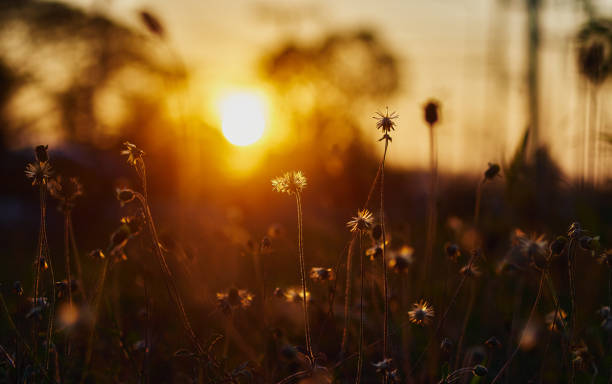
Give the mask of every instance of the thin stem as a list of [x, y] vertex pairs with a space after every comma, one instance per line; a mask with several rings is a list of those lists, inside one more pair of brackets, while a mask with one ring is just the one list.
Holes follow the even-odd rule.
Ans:
[[388, 276], [386, 254], [386, 234], [384, 212], [384, 169], [388, 145], [388, 138], [385, 142], [385, 147], [381, 164], [380, 181], [380, 223], [382, 231], [382, 261], [384, 284], [384, 288], [383, 292], [384, 296], [384, 313], [383, 336], [383, 355], [385, 359], [388, 357], [388, 353], [389, 345], [388, 347], [389, 319], [389, 309], [388, 280]]
[[365, 273], [364, 262], [364, 257], [362, 249], [362, 233], [360, 230], [359, 235], [359, 248], [360, 270], [360, 326], [358, 346], [359, 359], [358, 360], [358, 368], [357, 373], [356, 384], [360, 384], [362, 375], [363, 355], [364, 326], [364, 312], [363, 308], [364, 288]]
[[346, 274], [345, 296], [344, 315], [344, 323], [342, 340], [341, 345], [341, 356], [343, 356], [346, 351], [348, 343], [348, 333], [350, 314], [352, 282], [352, 256], [354, 252], [355, 236], [353, 236], [350, 243], [347, 255]]
[[[574, 332], [576, 321], [576, 299], [575, 276], [575, 269], [574, 262], [576, 245], [575, 239], [571, 238], [568, 247], [568, 273], [569, 277], [570, 299], [571, 304], [570, 311], [568, 333], [568, 350], [570, 350], [573, 343]], [[573, 383], [575, 373], [574, 364], [569, 360], [570, 372], [570, 383]]]
[[541, 297], [543, 288], [543, 284], [545, 279], [545, 274], [546, 273], [542, 272], [539, 284], [537, 295], [531, 310], [523, 331], [519, 340], [516, 347], [509, 358], [504, 364], [491, 383], [492, 384], [498, 381], [504, 372], [509, 366], [515, 356], [519, 350], [526, 332], [525, 331], [529, 325], [531, 321]]
[[295, 193], [296, 199], [298, 218], [298, 248], [301, 279], [303, 298], [303, 310], [305, 329], [306, 348], [308, 355], [311, 360], [311, 364], [314, 364], [314, 357], [312, 349], [310, 332], [310, 328], [308, 312], [307, 282], [303, 246], [303, 219], [301, 195], [300, 193]]
[[426, 249], [423, 279], [427, 280], [429, 275], [430, 265], [432, 261], [433, 253], [433, 248], [435, 240], [436, 224], [437, 177], [437, 149], [434, 125], [429, 125], [430, 163], [430, 181], [429, 202], [427, 228]]

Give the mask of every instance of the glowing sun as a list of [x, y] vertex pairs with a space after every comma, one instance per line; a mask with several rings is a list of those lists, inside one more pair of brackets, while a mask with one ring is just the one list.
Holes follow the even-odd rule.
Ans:
[[265, 112], [264, 103], [261, 97], [254, 93], [247, 92], [231, 93], [221, 100], [220, 107], [223, 134], [228, 141], [234, 145], [243, 146], [253, 144], [261, 138], [264, 132], [265, 126]]

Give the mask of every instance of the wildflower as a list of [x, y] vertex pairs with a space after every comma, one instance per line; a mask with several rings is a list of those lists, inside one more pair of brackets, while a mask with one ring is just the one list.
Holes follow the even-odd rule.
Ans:
[[582, 339], [579, 344], [572, 345], [570, 348], [572, 357], [572, 363], [579, 369], [584, 369], [588, 367], [588, 362], [592, 361], [591, 360], [591, 356], [589, 352], [588, 348]]
[[548, 326], [548, 329], [552, 331], [557, 331], [561, 329], [565, 328], [566, 324], [567, 313], [562, 309], [557, 310], [559, 311], [553, 311], [549, 313], [545, 316], [545, 321]]
[[479, 277], [482, 273], [478, 267], [474, 263], [463, 266], [460, 270], [459, 273], [468, 277]]
[[36, 162], [27, 164], [25, 172], [27, 178], [32, 179], [32, 185], [43, 185], [47, 183], [49, 179], [52, 175], [52, 168], [48, 162]]
[[307, 181], [305, 177], [301, 171], [294, 171], [292, 172], [287, 172], [282, 176], [272, 179], [271, 182], [274, 190], [281, 193], [286, 193], [290, 195], [295, 195], [300, 194], [307, 185]]
[[39, 145], [35, 147], [35, 153], [36, 159], [39, 163], [43, 163], [48, 162], [49, 159], [48, 154], [48, 145]]
[[391, 130], [395, 130], [395, 124], [396, 124], [393, 120], [399, 117], [394, 111], [390, 115], [387, 107], [385, 115], [380, 112], [376, 112], [377, 116], [372, 117], [377, 120], [376, 125], [377, 129], [382, 129], [383, 135], [379, 141], [385, 139], [391, 141], [389, 134]]
[[597, 259], [599, 263], [605, 264], [610, 268], [612, 268], [612, 249], [607, 249], [601, 253]]
[[[281, 290], [278, 292], [275, 291], [275, 294], [282, 294], [287, 302], [292, 303], [299, 303], [303, 301], [304, 296], [303, 292], [301, 288], [290, 288], [286, 290], [285, 291]], [[306, 297], [309, 302], [310, 300], [310, 292], [306, 291]]]
[[376, 372], [381, 373], [385, 373], [390, 370], [392, 362], [392, 359], [388, 358], [386, 358], [381, 361], [376, 363], [372, 363], [372, 365], [376, 368]]
[[333, 281], [335, 278], [335, 273], [333, 269], [332, 268], [312, 267], [310, 273], [310, 278], [315, 281]]
[[372, 225], [374, 219], [372, 214], [366, 209], [361, 209], [363, 210], [358, 210], [357, 215], [347, 222], [347, 226], [351, 232], [358, 232], [356, 231], [364, 232], [370, 229]]
[[382, 246], [377, 244], [377, 245], [367, 249], [365, 253], [370, 259], [372, 261], [376, 260], [382, 256]]
[[492, 349], [497, 349], [501, 348], [502, 345], [500, 341], [494, 336], [492, 336], [483, 343], [489, 348]]
[[488, 163], [488, 168], [484, 173], [484, 179], [485, 181], [489, 180], [489, 181], [496, 177], [497, 176], [499, 176], [500, 168], [501, 167], [497, 164], [493, 163]]
[[142, 212], [140, 214], [135, 216], [126, 216], [121, 218], [121, 223], [126, 226], [129, 231], [131, 237], [137, 236], [142, 230], [144, 226], [145, 222]]
[[264, 236], [261, 240], [259, 246], [259, 250], [261, 254], [268, 254], [272, 252], [273, 251], [271, 239], [267, 236]]
[[95, 249], [89, 253], [89, 257], [93, 259], [105, 259], [105, 255], [103, 251], [100, 249]]
[[554, 241], [550, 243], [550, 248], [549, 246], [552, 255], [557, 256], [561, 255], [567, 243], [568, 242], [566, 238], [562, 236], [558, 236]]
[[136, 196], [133, 190], [132, 190], [128, 188], [124, 188], [120, 187], [122, 188], [116, 188], [116, 196], [122, 206], [134, 200]]
[[536, 269], [543, 269], [546, 265], [548, 261], [547, 248], [548, 243], [544, 239], [544, 235], [536, 236], [534, 235], [528, 236], [520, 230], [516, 230], [516, 239], [519, 250]]
[[13, 292], [18, 296], [22, 296], [24, 291], [22, 285], [20, 281], [15, 281], [13, 285]]
[[409, 314], [410, 321], [418, 325], [428, 325], [431, 321], [435, 314], [433, 307], [425, 300], [421, 300], [418, 302], [413, 304], [413, 309], [407, 313]]
[[60, 202], [60, 209], [65, 212], [71, 210], [75, 205], [75, 199], [83, 194], [83, 188], [77, 178], [73, 177], [69, 178], [65, 178], [60, 175], [54, 179], [49, 181], [47, 186], [51, 195]]
[[232, 310], [239, 309], [244, 309], [250, 306], [255, 296], [248, 291], [241, 289], [232, 288], [225, 292], [220, 292], [216, 294], [217, 302], [218, 307], [226, 314], [230, 314]]
[[404, 245], [399, 251], [392, 253], [388, 263], [388, 267], [398, 273], [406, 272], [408, 268], [413, 262], [413, 258], [414, 248]]
[[572, 239], [577, 239], [582, 236], [585, 232], [582, 228], [580, 223], [576, 222], [573, 222], [570, 226], [568, 230], [568, 236]]
[[610, 310], [610, 307], [606, 306], [600, 308], [597, 312], [602, 318], [601, 326], [604, 330], [608, 332], [612, 332], [612, 314]]
[[440, 345], [440, 349], [446, 353], [449, 353], [453, 347], [453, 341], [446, 337], [444, 338], [443, 338]]
[[439, 104], [436, 100], [429, 100], [424, 107], [424, 118], [427, 123], [432, 127], [437, 122], [439, 118], [438, 114]]
[[483, 377], [481, 376], [486, 376], [488, 373], [488, 369], [482, 365], [479, 364], [473, 367], [472, 373], [476, 376]]
[[446, 243], [445, 247], [445, 251], [448, 257], [454, 262], [456, 262], [461, 255], [460, 249], [458, 245], [453, 243]]
[[578, 65], [580, 72], [594, 84], [599, 84], [604, 81], [610, 73], [612, 66], [612, 40], [610, 37], [612, 31], [608, 23], [597, 20], [592, 20], [580, 29], [578, 36]]
[[137, 146], [127, 141], [122, 144], [125, 146], [125, 149], [121, 151], [121, 155], [128, 155], [127, 161], [129, 165], [135, 166], [139, 160], [142, 161], [142, 156], [144, 156], [145, 152], [137, 147]]

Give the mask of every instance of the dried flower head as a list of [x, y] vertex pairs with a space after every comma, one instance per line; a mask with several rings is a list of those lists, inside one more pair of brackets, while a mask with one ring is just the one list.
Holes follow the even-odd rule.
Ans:
[[138, 215], [122, 217], [120, 221], [122, 225], [124, 225], [128, 230], [131, 238], [132, 237], [136, 236], [141, 233], [141, 232], [144, 227], [145, 223], [144, 215], [140, 211]]
[[577, 239], [581, 237], [582, 235], [586, 233], [586, 231], [584, 230], [579, 222], [573, 222], [570, 226], [568, 230], [568, 237], [571, 239]]
[[59, 174], [57, 177], [49, 181], [47, 186], [51, 196], [58, 200], [60, 203], [59, 209], [64, 212], [69, 211], [74, 208], [76, 199], [83, 194], [83, 188], [76, 177], [65, 178]]
[[47, 162], [49, 161], [48, 150], [48, 145], [39, 145], [35, 147], [35, 156], [37, 161], [41, 163]]
[[449, 258], [451, 261], [456, 262], [459, 258], [461, 255], [460, 249], [458, 245], [453, 243], [446, 243], [444, 249], [446, 254]]
[[580, 71], [588, 80], [597, 85], [602, 83], [609, 75], [612, 70], [612, 25], [607, 20], [601, 20], [593, 19], [582, 27], [578, 34], [578, 66]]
[[547, 325], [549, 330], [553, 331], [557, 331], [566, 327], [567, 314], [562, 308], [557, 311], [553, 311], [549, 313], [545, 316], [545, 321]]
[[27, 164], [25, 172], [27, 178], [32, 179], [32, 185], [45, 185], [52, 176], [52, 168], [48, 162], [36, 162]]
[[97, 260], [100, 260], [105, 259], [106, 256], [105, 256], [104, 252], [100, 249], [96, 249], [94, 250], [93, 250], [88, 254], [90, 258]]
[[301, 171], [294, 171], [292, 172], [287, 172], [282, 176], [272, 179], [271, 182], [274, 190], [281, 193], [286, 193], [290, 195], [295, 195], [300, 194], [307, 185], [307, 181], [305, 177]]
[[136, 198], [136, 195], [133, 190], [132, 190], [128, 188], [119, 187], [121, 188], [116, 188], [116, 196], [122, 206], [132, 201]]
[[427, 123], [432, 127], [439, 119], [438, 113], [439, 107], [439, 102], [435, 100], [430, 100], [425, 104], [424, 109], [424, 118]]
[[375, 243], [376, 242], [380, 242], [383, 233], [382, 230], [382, 226], [379, 224], [377, 224], [373, 226], [371, 232], [371, 236]]
[[544, 235], [538, 235], [533, 234], [529, 236], [517, 229], [515, 232], [515, 240], [520, 251], [534, 268], [541, 270], [546, 267], [549, 260], [548, 251], [548, 243], [545, 239]]
[[[275, 295], [282, 295], [287, 302], [292, 303], [301, 303], [303, 299], [303, 289], [295, 287], [291, 287], [286, 290], [282, 290], [277, 288], [278, 291], [275, 290]], [[308, 301], [311, 300], [309, 291], [306, 291], [306, 296]]]
[[408, 312], [409, 318], [412, 323], [419, 325], [428, 325], [431, 321], [435, 314], [434, 309], [426, 300], [420, 300], [413, 304], [412, 310]]
[[377, 129], [382, 129], [383, 135], [379, 141], [385, 139], [391, 141], [391, 137], [389, 135], [390, 131], [395, 130], [396, 122], [392, 121], [399, 117], [395, 112], [389, 113], [388, 106], [386, 109], [386, 113], [384, 114], [380, 112], [376, 112], [376, 116], [372, 117], [377, 120], [376, 125]]
[[376, 368], [376, 372], [380, 373], [384, 373], [391, 370], [392, 365], [392, 359], [390, 358], [386, 358], [379, 362], [373, 363], [371, 364]]
[[498, 176], [499, 176], [500, 171], [500, 167], [498, 164], [492, 163], [488, 163], [488, 167], [486, 171], [484, 173], [484, 181], [491, 180]]
[[412, 247], [405, 245], [397, 251], [391, 254], [388, 263], [388, 267], [392, 270], [397, 273], [402, 273], [407, 271], [409, 266], [413, 263], [414, 257], [413, 259], [414, 250]]
[[333, 281], [335, 278], [335, 273], [333, 269], [332, 268], [312, 267], [310, 273], [310, 278], [314, 281]]
[[137, 162], [142, 160], [142, 158], [145, 154], [145, 152], [132, 143], [126, 141], [122, 144], [126, 147], [121, 151], [121, 155], [126, 155], [128, 156], [127, 160], [128, 164], [133, 165], [131, 166], [136, 166]]
[[232, 288], [224, 292], [220, 292], [216, 294], [217, 304], [220, 309], [226, 314], [230, 314], [233, 310], [240, 309], [244, 309], [249, 307], [252, 303], [254, 298], [253, 294], [246, 290], [240, 289]]
[[23, 290], [22, 283], [19, 281], [15, 281], [13, 285], [13, 292], [18, 296], [22, 296], [24, 291]]
[[372, 214], [366, 209], [361, 209], [357, 211], [357, 216], [353, 217], [350, 221], [347, 222], [347, 226], [351, 232], [364, 232], [370, 229], [372, 225], [374, 219]]
[[484, 366], [479, 364], [475, 366], [474, 366], [472, 370], [473, 375], [481, 377], [486, 376], [488, 373], [488, 369]]
[[485, 346], [492, 349], [497, 349], [501, 348], [502, 345], [500, 341], [494, 336], [492, 336], [484, 342]]

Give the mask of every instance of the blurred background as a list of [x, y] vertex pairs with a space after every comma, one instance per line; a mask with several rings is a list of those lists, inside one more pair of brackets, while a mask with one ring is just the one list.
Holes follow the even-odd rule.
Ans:
[[[372, 116], [378, 111], [399, 113], [388, 154], [387, 212], [395, 249], [406, 243], [416, 248], [415, 259], [423, 254], [429, 181], [429, 128], [423, 120], [423, 105], [432, 98], [441, 104], [441, 120], [436, 126], [440, 175], [437, 252], [472, 216], [476, 188], [489, 162], [501, 164], [503, 176], [486, 185], [481, 216], [486, 253], [503, 255], [515, 227], [552, 236], [564, 232], [574, 219], [606, 238], [612, 236], [611, 176], [612, 96], [608, 75], [612, 70], [612, 2], [603, 0], [427, 0], [410, 1], [314, 0], [139, 1], [85, 0], [66, 1], [0, 0], [0, 166], [4, 184], [0, 192], [0, 252], [17, 267], [0, 271], [2, 281], [26, 279], [32, 267], [38, 223], [38, 195], [22, 173], [26, 164], [34, 159], [33, 146], [47, 143], [55, 173], [79, 177], [86, 192], [73, 212], [77, 236], [82, 254], [103, 246], [125, 211], [114, 199], [115, 186], [139, 187], [136, 175], [119, 154], [123, 141], [133, 142], [145, 151], [150, 198], [164, 245], [172, 255], [177, 273], [201, 324], [207, 324], [215, 303], [215, 292], [233, 285], [252, 286], [252, 261], [244, 256], [264, 235], [273, 236], [275, 253], [267, 260], [269, 287], [296, 282], [294, 202], [271, 191], [270, 179], [292, 169], [303, 170], [310, 183], [304, 194], [306, 251], [310, 266], [335, 264], [348, 237], [344, 225], [365, 200], [384, 147]], [[151, 253], [134, 251], [116, 277], [139, 301], [141, 265], [147, 265]], [[48, 216], [51, 253], [62, 254], [62, 216], [54, 211]], [[97, 269], [93, 263], [87, 270], [93, 280]], [[462, 247], [475, 245], [468, 237]]]

